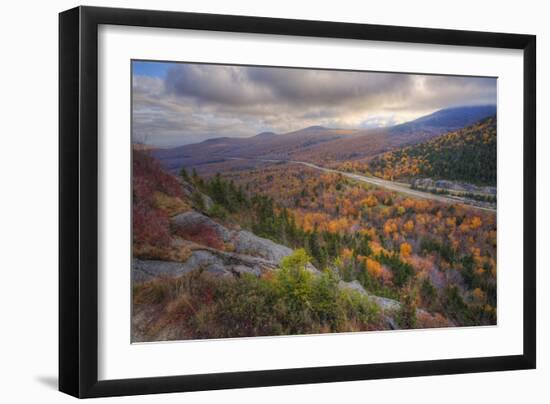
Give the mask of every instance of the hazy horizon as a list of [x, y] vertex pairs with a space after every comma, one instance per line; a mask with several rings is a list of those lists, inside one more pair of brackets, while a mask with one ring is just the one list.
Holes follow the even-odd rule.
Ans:
[[413, 120], [445, 108], [467, 106], [496, 105], [496, 78], [345, 71], [201, 64], [164, 62], [132, 61], [132, 141], [162, 148], [201, 142], [208, 139], [222, 137], [251, 137], [263, 132], [282, 134], [313, 126], [342, 129], [365, 129], [391, 126]]

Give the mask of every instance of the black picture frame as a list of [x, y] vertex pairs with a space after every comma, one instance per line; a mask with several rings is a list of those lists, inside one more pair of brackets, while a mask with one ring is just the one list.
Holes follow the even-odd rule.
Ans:
[[[286, 19], [108, 8], [78, 7], [59, 14], [59, 276], [59, 390], [80, 398], [283, 385], [495, 371], [536, 368], [536, 87], [536, 37], [531, 35], [464, 31]], [[524, 67], [523, 120], [524, 151], [523, 162], [524, 178], [523, 281], [523, 355], [505, 356], [289, 369], [99, 381], [98, 372], [98, 96], [98, 28], [100, 24], [317, 37], [447, 45], [518, 49], [523, 51]]]

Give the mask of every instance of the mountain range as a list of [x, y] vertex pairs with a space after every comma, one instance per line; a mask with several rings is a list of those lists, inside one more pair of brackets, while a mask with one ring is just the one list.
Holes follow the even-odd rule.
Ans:
[[496, 114], [496, 106], [492, 105], [468, 106], [443, 109], [409, 122], [385, 128], [367, 129], [338, 129], [314, 126], [283, 134], [276, 134], [272, 132], [263, 132], [250, 138], [235, 138], [229, 137], [213, 138], [202, 142], [169, 149], [157, 149], [150, 152], [170, 171], [175, 171], [183, 167], [190, 167], [219, 162], [229, 157], [257, 159], [298, 160], [323, 164], [336, 161], [353, 160], [376, 155], [400, 147], [418, 144], [429, 140], [439, 135], [462, 128]]

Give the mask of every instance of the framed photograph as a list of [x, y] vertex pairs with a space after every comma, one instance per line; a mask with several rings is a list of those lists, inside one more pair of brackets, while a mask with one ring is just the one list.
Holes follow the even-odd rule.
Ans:
[[536, 367], [535, 195], [536, 41], [533, 35], [478, 32], [174, 12], [80, 7], [60, 13], [60, 261], [59, 390], [79, 398], [524, 369]]

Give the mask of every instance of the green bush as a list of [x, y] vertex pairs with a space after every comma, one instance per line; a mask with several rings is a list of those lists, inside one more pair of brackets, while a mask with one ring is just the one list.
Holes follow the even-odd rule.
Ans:
[[247, 274], [235, 279], [225, 279], [213, 277], [205, 273], [190, 273], [176, 279], [158, 279], [134, 287], [134, 304], [138, 307], [142, 305], [154, 305], [161, 312], [155, 324], [149, 325], [150, 332], [148, 338], [153, 340], [162, 333], [163, 327], [177, 324], [178, 338], [219, 338], [270, 335], [284, 335], [367, 330], [379, 322], [379, 307], [355, 291], [338, 288], [338, 277], [329, 269], [318, 275], [314, 275], [305, 268], [309, 260], [305, 250], [301, 249], [282, 260], [280, 269], [262, 278]]
[[208, 211], [209, 215], [216, 218], [223, 219], [227, 218], [228, 213], [226, 209], [222, 206], [216, 203], [214, 203]]

